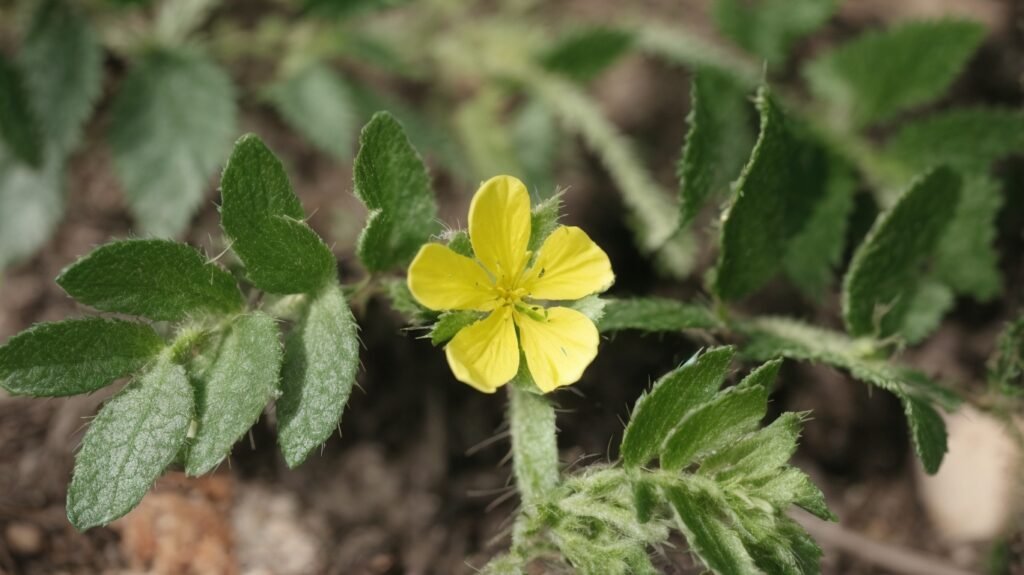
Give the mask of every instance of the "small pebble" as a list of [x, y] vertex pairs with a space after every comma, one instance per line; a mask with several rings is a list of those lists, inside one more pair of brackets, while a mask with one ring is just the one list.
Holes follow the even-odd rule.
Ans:
[[44, 536], [40, 528], [33, 524], [15, 521], [7, 525], [4, 532], [4, 536], [8, 544], [10, 550], [14, 555], [25, 556], [36, 555], [42, 551], [44, 542]]

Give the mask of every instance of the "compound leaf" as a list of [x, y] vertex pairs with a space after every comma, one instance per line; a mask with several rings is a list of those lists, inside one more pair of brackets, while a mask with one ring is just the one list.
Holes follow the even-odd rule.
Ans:
[[222, 227], [232, 241], [231, 247], [246, 266], [246, 275], [254, 285], [267, 292], [281, 294], [314, 292], [336, 276], [336, 259], [324, 242], [303, 220], [305, 215], [298, 197], [294, 193], [282, 164], [258, 137], [250, 134], [239, 139], [224, 171], [221, 182], [222, 203], [221, 210]]
[[188, 474], [195, 476], [211, 471], [230, 453], [232, 447], [256, 421], [269, 401], [276, 396], [282, 359], [282, 350], [278, 337], [278, 329], [274, 318], [260, 312], [254, 312], [235, 319], [222, 335], [209, 341], [190, 369], [191, 380], [196, 390], [196, 416], [198, 424], [196, 433], [187, 450], [185, 469]]
[[347, 160], [350, 156], [358, 117], [349, 87], [341, 77], [325, 64], [317, 63], [307, 67], [273, 87], [268, 95], [282, 117], [296, 130], [321, 150], [339, 159]]
[[80, 140], [82, 126], [88, 118], [101, 91], [102, 71], [102, 51], [88, 21], [66, 0], [44, 0], [35, 7], [24, 40], [19, 60], [32, 101], [33, 107], [47, 141], [58, 149], [62, 155], [72, 150]]
[[798, 127], [785, 117], [766, 89], [762, 87], [757, 102], [761, 115], [761, 132], [750, 159], [736, 186], [736, 196], [724, 219], [721, 237], [721, 247], [713, 288], [719, 297], [725, 300], [739, 299], [760, 288], [779, 271], [791, 239], [801, 232], [814, 212], [814, 207], [825, 192], [829, 161], [823, 149], [798, 133]]
[[917, 179], [888, 212], [879, 217], [868, 236], [857, 250], [844, 280], [843, 303], [844, 318], [848, 331], [853, 335], [874, 335], [882, 337], [895, 333], [901, 326], [922, 272], [922, 267], [935, 252], [943, 233], [947, 231], [960, 198], [961, 178], [949, 168], [938, 168]]
[[109, 134], [115, 166], [131, 208], [143, 230], [157, 236], [174, 236], [181, 232], [202, 200], [210, 178], [227, 153], [236, 128], [236, 111], [233, 88], [227, 75], [211, 61], [200, 55], [185, 51], [158, 50], [146, 53], [128, 73], [113, 104]]
[[100, 310], [142, 316], [161, 321], [175, 321], [197, 312], [228, 313], [240, 310], [244, 303], [233, 276], [208, 260], [192, 247], [169, 240], [155, 239], [130, 239], [111, 242], [96, 249], [64, 270], [56, 281], [70, 296], [82, 303]]
[[380, 271], [407, 264], [419, 248], [437, 229], [437, 207], [431, 188], [429, 176], [421, 158], [410, 143], [397, 120], [386, 112], [378, 112], [363, 129], [354, 168], [355, 194], [370, 210], [366, 226], [359, 239], [357, 254], [369, 271]]
[[68, 492], [67, 509], [69, 521], [79, 530], [107, 524], [122, 516], [136, 506], [154, 482], [174, 459], [184, 443], [193, 416], [194, 404], [193, 392], [183, 367], [172, 362], [170, 354], [165, 353], [138, 379], [126, 387], [104, 406], [89, 427], [76, 458], [74, 473]]
[[733, 355], [733, 349], [729, 347], [715, 348], [693, 358], [685, 364], [660, 378], [649, 391], [639, 398], [634, 406], [630, 421], [625, 430], [620, 449], [625, 467], [642, 467], [660, 452], [665, 441], [681, 419], [689, 410], [711, 399], [721, 384]]
[[912, 107], [925, 104], [943, 94], [960, 72], [983, 40], [985, 31], [980, 24], [968, 21], [940, 20], [908, 23], [892, 29], [866, 33], [847, 43], [816, 58], [804, 70], [811, 89], [830, 109], [829, 116], [858, 127], [890, 119], [898, 113]]
[[109, 384], [118, 378], [139, 370], [157, 355], [164, 345], [164, 341], [147, 325], [121, 320], [93, 318], [39, 324], [13, 337], [0, 348], [0, 386], [11, 394], [38, 396], [64, 396], [92, 392]]
[[339, 287], [331, 284], [310, 300], [308, 308], [286, 341], [284, 364], [282, 371], [282, 395], [278, 402], [278, 441], [288, 466], [293, 468], [302, 463], [313, 449], [322, 444], [338, 427], [341, 416], [352, 389], [359, 364], [357, 326]]

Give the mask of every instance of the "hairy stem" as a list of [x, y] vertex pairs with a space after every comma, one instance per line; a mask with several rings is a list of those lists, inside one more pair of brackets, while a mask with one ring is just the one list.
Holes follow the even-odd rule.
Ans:
[[515, 532], [516, 545], [522, 545], [527, 523], [526, 518], [549, 497], [553, 489], [559, 483], [559, 466], [554, 409], [549, 400], [535, 391], [536, 387], [527, 370], [523, 369], [509, 385], [509, 401], [508, 414], [512, 446], [514, 476], [522, 504], [522, 512], [517, 520]]

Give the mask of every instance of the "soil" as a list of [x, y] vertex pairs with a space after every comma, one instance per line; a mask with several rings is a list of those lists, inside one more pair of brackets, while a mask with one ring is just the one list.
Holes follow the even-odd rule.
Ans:
[[[276, 449], [271, 410], [214, 476], [191, 481], [173, 472], [159, 482], [137, 511], [109, 527], [77, 533], [64, 518], [64, 500], [75, 448], [89, 419], [111, 390], [72, 399], [36, 400], [0, 396], [0, 575], [66, 573], [198, 573], [305, 574], [472, 573], [508, 544], [508, 520], [517, 503], [509, 484], [508, 445], [503, 434], [504, 396], [486, 396], [454, 381], [440, 352], [408, 330], [384, 299], [373, 299], [358, 314], [364, 348], [359, 383], [336, 436], [298, 470], [288, 470]], [[795, 462], [814, 477], [846, 529], [974, 571], [983, 569], [993, 542], [954, 545], [941, 538], [918, 500], [914, 459], [908, 442], [902, 410], [895, 399], [831, 370], [786, 363], [771, 411], [814, 410]], [[85, 314], [52, 282], [60, 269], [110, 238], [129, 236], [132, 224], [111, 169], [101, 114], [88, 129], [89, 142], [71, 163], [66, 217], [52, 240], [32, 259], [6, 272], [0, 287], [0, 342], [34, 323]], [[570, 468], [613, 456], [630, 406], [652, 379], [681, 363], [706, 343], [681, 336], [622, 333], [603, 343], [598, 359], [572, 391], [558, 393], [561, 458]], [[652, 169], [665, 186], [673, 185], [673, 164], [683, 137], [687, 81], [683, 72], [631, 57], [593, 86], [613, 118], [652, 154]], [[343, 281], [356, 281], [360, 272], [350, 248], [365, 212], [351, 194], [351, 168], [327, 159], [289, 131], [267, 109], [251, 107], [244, 111], [243, 129], [259, 133], [283, 157], [313, 225], [335, 246]], [[583, 226], [608, 251], [619, 279], [611, 295], [662, 295], [689, 300], [703, 298], [699, 278], [682, 283], [662, 279], [635, 248], [620, 216], [624, 208], [596, 158], [575, 151], [560, 170], [558, 182], [569, 186], [567, 221]], [[1024, 271], [1020, 257], [1005, 258], [1006, 298], [992, 305], [961, 301], [940, 332], [904, 356], [910, 364], [969, 389], [982, 384], [984, 365], [1000, 327], [1018, 307]], [[1019, 104], [1019, 69], [1024, 43], [1002, 18], [1020, 17], [1020, 7], [965, 1], [944, 3], [983, 10], [996, 34], [955, 90], [955, 102]], [[837, 326], [836, 301], [813, 307], [781, 283], [745, 305], [748, 311], [786, 313]], [[221, 251], [213, 181], [206, 202], [184, 239], [213, 253]], [[1024, 199], [1019, 185], [1010, 187], [1000, 240], [1002, 254], [1021, 254]], [[834, 26], [836, 35], [888, 20], [887, 2], [864, 3], [846, 11]], [[470, 191], [439, 174], [439, 193], [446, 221], [463, 221]], [[826, 573], [885, 573], [867, 558], [829, 549], [822, 566]], [[667, 573], [699, 573], [681, 545], [658, 559]], [[1024, 542], [1018, 535], [1006, 538], [1014, 573], [1023, 573]], [[1024, 168], [1011, 162], [1002, 169], [1019, 184]], [[613, 80], [626, 78], [637, 88], [623, 97]]]

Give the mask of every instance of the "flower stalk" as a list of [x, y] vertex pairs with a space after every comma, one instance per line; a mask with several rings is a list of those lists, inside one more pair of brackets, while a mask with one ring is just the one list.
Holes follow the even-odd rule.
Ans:
[[512, 446], [513, 466], [517, 489], [520, 495], [524, 514], [529, 514], [550, 495], [559, 482], [559, 464], [556, 435], [555, 412], [549, 400], [538, 392], [527, 370], [522, 369], [509, 386], [509, 403], [508, 414]]

